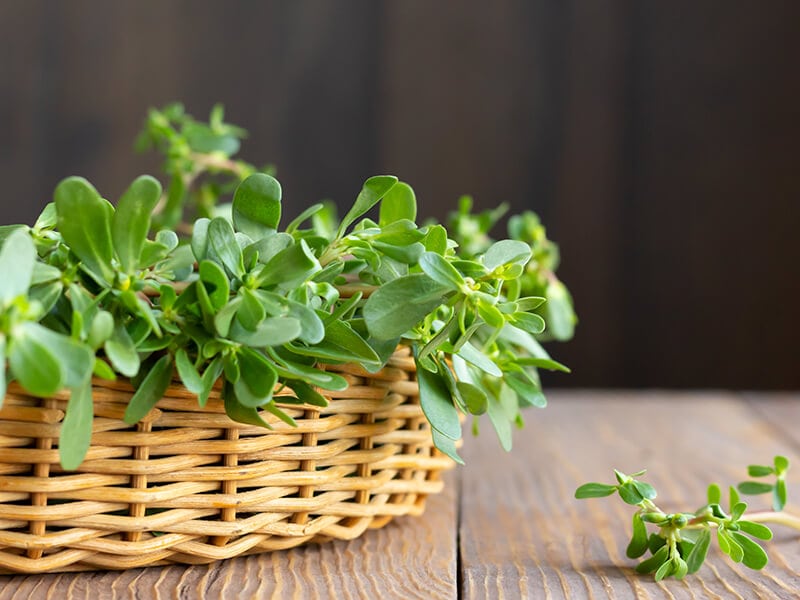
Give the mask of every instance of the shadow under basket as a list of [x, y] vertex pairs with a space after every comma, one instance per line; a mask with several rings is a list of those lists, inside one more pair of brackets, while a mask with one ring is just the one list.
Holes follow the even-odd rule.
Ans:
[[132, 427], [121, 420], [134, 389], [126, 382], [94, 381], [94, 430], [88, 455], [76, 472], [66, 472], [59, 466], [58, 437], [68, 396], [45, 399], [33, 398], [12, 384], [0, 412], [0, 572], [29, 573], [122, 569], [169, 564], [203, 564], [232, 557], [294, 547], [306, 543], [356, 538], [369, 528], [380, 528], [397, 516], [422, 514], [426, 496], [442, 491], [441, 473], [455, 464], [433, 447], [428, 423], [420, 407], [414, 360], [407, 348], [400, 347], [382, 371], [371, 374], [352, 364], [325, 367], [347, 377], [350, 387], [342, 392], [321, 391], [331, 400], [328, 407], [281, 405], [299, 423], [296, 429], [263, 412], [273, 430], [235, 423], [227, 417], [217, 389], [202, 409], [195, 396], [176, 383], [142, 421]]

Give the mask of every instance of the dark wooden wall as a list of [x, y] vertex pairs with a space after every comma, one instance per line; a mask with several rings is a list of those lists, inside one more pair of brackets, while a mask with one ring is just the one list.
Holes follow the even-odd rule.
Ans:
[[800, 243], [800, 2], [656, 2], [651, 0], [602, 2], [486, 1], [452, 2], [348, 0], [328, 1], [92, 1], [4, 0], [0, 5], [0, 222], [32, 220], [62, 176], [82, 173], [113, 199], [136, 174], [158, 168], [154, 158], [132, 155], [131, 145], [147, 107], [181, 99], [194, 114], [204, 115], [215, 101], [225, 102], [230, 120], [251, 129], [242, 154], [254, 162], [275, 162], [292, 213], [323, 197], [349, 202], [367, 175], [391, 171], [415, 186], [425, 214], [442, 217], [461, 193], [473, 192], [480, 207], [506, 202], [539, 211], [563, 249], [563, 277], [573, 289], [581, 318], [577, 340], [553, 351], [574, 368], [573, 376], [550, 378], [554, 385], [783, 388], [800, 386]]

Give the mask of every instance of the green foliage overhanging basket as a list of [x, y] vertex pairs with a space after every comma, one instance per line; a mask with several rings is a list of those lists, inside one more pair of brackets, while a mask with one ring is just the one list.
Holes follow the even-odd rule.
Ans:
[[[475, 215], [468, 197], [447, 224], [417, 224], [417, 202], [412, 188], [389, 175], [368, 178], [351, 209], [339, 220], [332, 204], [315, 204], [280, 230], [282, 189], [270, 172], [233, 159], [244, 132], [223, 122], [221, 109], [215, 108], [208, 123], [198, 123], [175, 105], [150, 113], [141, 143], [163, 151], [170, 180], [165, 192], [153, 177], [138, 177], [113, 207], [83, 178], [64, 179], [35, 225], [0, 227], [0, 400], [0, 570], [35, 572], [203, 562], [334, 538], [351, 538], [398, 515], [420, 513], [426, 495], [440, 490], [439, 473], [457, 463], [463, 416], [487, 414], [504, 447], [510, 450], [512, 425], [522, 423], [520, 408], [545, 405], [537, 369], [567, 370], [547, 355], [539, 341], [570, 338], [576, 321], [568, 292], [554, 275], [558, 253], [533, 212], [509, 219], [510, 239], [495, 242], [487, 235], [506, 208]], [[380, 202], [377, 222], [364, 216]]]

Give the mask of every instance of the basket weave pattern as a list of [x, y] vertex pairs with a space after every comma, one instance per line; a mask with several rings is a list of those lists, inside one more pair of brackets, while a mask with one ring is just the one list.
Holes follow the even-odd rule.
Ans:
[[217, 389], [203, 409], [194, 396], [175, 383], [143, 421], [131, 427], [121, 420], [133, 390], [127, 382], [94, 382], [95, 415], [91, 445], [85, 461], [76, 472], [64, 472], [59, 465], [58, 436], [67, 398], [35, 399], [12, 384], [0, 412], [0, 571], [25, 573], [126, 568], [173, 564], [201, 564], [227, 558], [335, 539], [353, 539], [369, 528], [380, 528], [397, 516], [421, 514], [427, 494], [441, 492], [440, 472], [453, 467], [453, 462], [433, 448], [428, 423], [419, 405], [414, 363], [407, 348], [399, 348], [382, 372], [370, 374], [350, 364], [326, 367], [347, 377], [350, 387], [342, 392], [320, 391], [332, 400], [327, 408], [280, 405], [298, 421], [295, 429], [264, 413], [273, 430], [233, 423], [226, 415]]

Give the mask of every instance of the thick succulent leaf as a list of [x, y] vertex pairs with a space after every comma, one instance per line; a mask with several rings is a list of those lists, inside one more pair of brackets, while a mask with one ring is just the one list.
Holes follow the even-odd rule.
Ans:
[[112, 220], [112, 236], [114, 248], [123, 270], [130, 274], [137, 268], [147, 234], [150, 228], [151, 214], [161, 196], [161, 185], [154, 177], [144, 175], [136, 179], [126, 191], [120, 199]]
[[32, 282], [37, 256], [35, 245], [26, 228], [20, 228], [13, 231], [4, 242], [0, 251], [0, 307], [10, 302], [17, 297], [26, 294]]
[[58, 228], [65, 242], [91, 273], [101, 282], [114, 283], [114, 271], [112, 266], [113, 248], [111, 230], [111, 223], [114, 210], [111, 204], [102, 198], [94, 187], [85, 179], [78, 177], [71, 177], [62, 181], [57, 187], [54, 194], [58, 217]]
[[269, 175], [262, 173], [256, 173], [245, 179], [237, 188], [234, 195], [232, 211], [233, 225], [236, 231], [244, 233], [255, 241], [263, 238], [275, 232], [280, 222], [282, 206], [281, 201], [282, 191], [279, 182]]

